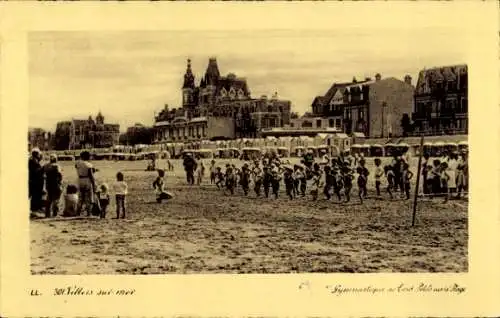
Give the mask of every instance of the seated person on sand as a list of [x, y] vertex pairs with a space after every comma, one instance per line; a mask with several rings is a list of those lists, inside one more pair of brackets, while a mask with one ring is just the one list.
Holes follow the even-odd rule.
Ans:
[[78, 210], [78, 200], [79, 202], [78, 193], [78, 189], [75, 185], [69, 184], [66, 189], [66, 193], [64, 197], [64, 205], [63, 216], [66, 217], [74, 217], [79, 215]]
[[165, 184], [164, 178], [165, 174], [164, 170], [160, 169], [158, 171], [158, 176], [153, 183], [153, 188], [155, 189], [156, 195], [156, 200], [159, 204], [160, 203], [164, 200], [168, 200], [172, 198], [173, 197], [171, 193], [166, 192], [164, 188]]

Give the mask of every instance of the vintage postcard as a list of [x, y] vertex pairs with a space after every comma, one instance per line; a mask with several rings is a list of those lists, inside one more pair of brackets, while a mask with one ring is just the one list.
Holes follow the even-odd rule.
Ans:
[[500, 297], [500, 219], [498, 201], [499, 35], [496, 3], [375, 2], [371, 3], [112, 3], [57, 5], [3, 4], [1, 14], [1, 234], [1, 314], [7, 316], [55, 315], [62, 316], [180, 316], [491, 316], [500, 313], [496, 300]]

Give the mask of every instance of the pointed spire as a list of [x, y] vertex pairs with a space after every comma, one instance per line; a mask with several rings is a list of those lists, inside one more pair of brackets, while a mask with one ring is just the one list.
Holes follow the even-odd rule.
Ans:
[[219, 69], [218, 68], [217, 61], [215, 57], [210, 57], [209, 62], [205, 75], [205, 80], [207, 85], [215, 85], [219, 79], [220, 75]]
[[99, 124], [103, 124], [104, 122], [104, 118], [100, 110], [99, 111], [96, 117], [96, 123]]
[[192, 72], [191, 67], [191, 61], [188, 57], [187, 62], [187, 67], [186, 72], [184, 76], [184, 79], [183, 88], [194, 88], [195, 86], [195, 78]]

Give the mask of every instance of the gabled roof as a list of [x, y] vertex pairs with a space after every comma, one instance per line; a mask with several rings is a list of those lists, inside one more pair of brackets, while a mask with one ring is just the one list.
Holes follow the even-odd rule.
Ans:
[[433, 87], [438, 81], [453, 81], [457, 80], [458, 76], [463, 75], [468, 73], [467, 66], [466, 64], [462, 64], [458, 65], [444, 66], [420, 70], [416, 87], [417, 91], [421, 91], [425, 83], [431, 87]]
[[314, 105], [315, 104], [324, 105], [324, 100], [326, 99], [322, 96], [316, 96], [315, 99], [314, 99], [312, 104]]
[[363, 81], [359, 81], [355, 83], [353, 82], [349, 82], [333, 83], [329, 89], [324, 96], [318, 96], [315, 98], [321, 97], [321, 102], [325, 105], [329, 103], [335, 95], [336, 94], [338, 90], [342, 90], [343, 93], [346, 88], [367, 84], [369, 82], [375, 82], [370, 80], [365, 80]]
[[220, 94], [218, 93], [224, 88], [228, 93], [232, 87], [235, 91], [236, 94], [240, 88], [243, 92], [245, 96], [249, 95], [248, 85], [247, 84], [246, 79], [242, 78], [224, 77], [220, 77], [220, 78], [217, 84], [216, 90], [216, 94]]

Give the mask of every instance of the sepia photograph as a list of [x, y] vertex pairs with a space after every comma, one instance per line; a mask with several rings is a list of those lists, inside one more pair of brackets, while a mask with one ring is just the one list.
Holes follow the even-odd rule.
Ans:
[[469, 168], [468, 59], [459, 29], [404, 28], [390, 31], [346, 26], [335, 30], [299, 30], [37, 31], [27, 33], [29, 88], [27, 147], [31, 275], [160, 274], [407, 273], [468, 273]]

